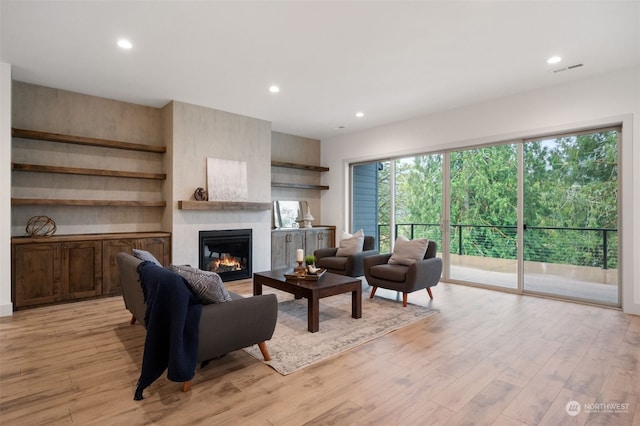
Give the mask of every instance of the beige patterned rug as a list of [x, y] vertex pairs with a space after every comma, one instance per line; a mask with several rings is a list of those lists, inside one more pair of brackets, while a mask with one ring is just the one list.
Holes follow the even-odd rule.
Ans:
[[278, 318], [273, 337], [267, 344], [272, 360], [265, 362], [256, 344], [244, 350], [257, 359], [269, 365], [281, 374], [286, 375], [355, 347], [434, 314], [439, 311], [427, 307], [409, 304], [406, 308], [402, 308], [402, 302], [379, 298], [369, 299], [369, 290], [363, 289], [362, 318], [354, 320], [351, 316], [351, 293], [320, 299], [319, 331], [313, 334], [307, 331], [307, 299], [296, 300], [289, 294], [265, 288], [265, 293], [270, 292], [276, 293], [279, 301]]

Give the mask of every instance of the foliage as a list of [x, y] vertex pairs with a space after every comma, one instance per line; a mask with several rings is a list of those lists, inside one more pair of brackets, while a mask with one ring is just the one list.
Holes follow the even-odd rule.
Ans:
[[[617, 267], [618, 173], [618, 132], [611, 130], [527, 142], [523, 144], [523, 193], [525, 233], [525, 260], [592, 266], [603, 266], [603, 239], [608, 238], [608, 267]], [[450, 152], [450, 245], [452, 253], [511, 259], [516, 259], [518, 199], [518, 143], [493, 146]], [[442, 238], [440, 227], [443, 216], [443, 177], [444, 155], [436, 154], [395, 160], [395, 219], [398, 234], [418, 238], [425, 237], [436, 241], [441, 248]], [[389, 224], [390, 198], [390, 162], [384, 162], [379, 174], [379, 224]], [[389, 242], [389, 228], [381, 227], [381, 251]]]

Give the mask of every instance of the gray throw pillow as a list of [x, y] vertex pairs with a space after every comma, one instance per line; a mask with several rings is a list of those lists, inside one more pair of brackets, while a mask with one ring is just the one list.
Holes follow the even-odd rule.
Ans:
[[336, 256], [349, 256], [363, 251], [364, 237], [364, 231], [361, 229], [354, 234], [350, 234], [346, 232], [342, 235], [339, 246], [336, 253]]
[[398, 264], [408, 266], [418, 261], [423, 259], [427, 249], [428, 243], [428, 239], [419, 239], [409, 240], [403, 236], [399, 236], [396, 241], [393, 253], [387, 264]]
[[133, 249], [133, 256], [143, 261], [150, 261], [161, 267], [163, 266], [155, 257], [154, 255], [147, 251], [138, 249]]
[[195, 296], [205, 304], [226, 302], [232, 300], [229, 294], [225, 288], [222, 280], [217, 273], [210, 271], [204, 271], [190, 266], [182, 265], [171, 265], [170, 269], [177, 273], [185, 279]]

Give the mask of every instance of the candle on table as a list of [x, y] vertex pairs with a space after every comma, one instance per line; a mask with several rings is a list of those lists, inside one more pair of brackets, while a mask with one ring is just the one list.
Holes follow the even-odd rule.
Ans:
[[302, 262], [304, 257], [304, 254], [303, 249], [297, 249], [296, 252], [296, 259], [298, 262]]

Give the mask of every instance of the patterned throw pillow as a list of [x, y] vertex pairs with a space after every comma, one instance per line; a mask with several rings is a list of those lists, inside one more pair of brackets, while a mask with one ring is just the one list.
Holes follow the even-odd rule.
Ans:
[[409, 240], [402, 235], [397, 238], [392, 255], [387, 264], [397, 264], [409, 266], [419, 260], [424, 259], [428, 244], [428, 239], [419, 239]]
[[203, 304], [218, 303], [226, 302], [232, 300], [229, 294], [225, 288], [222, 280], [218, 274], [214, 272], [201, 270], [190, 266], [180, 265], [171, 265], [170, 269], [180, 275], [186, 280], [195, 296], [202, 301]]
[[340, 244], [336, 253], [336, 256], [349, 256], [363, 251], [364, 237], [364, 231], [361, 229], [355, 233], [351, 234], [344, 232], [341, 239]]
[[143, 261], [150, 261], [154, 263], [158, 266], [162, 267], [163, 265], [156, 259], [154, 255], [149, 252], [144, 250], [134, 249], [133, 250], [133, 255], [137, 258]]

